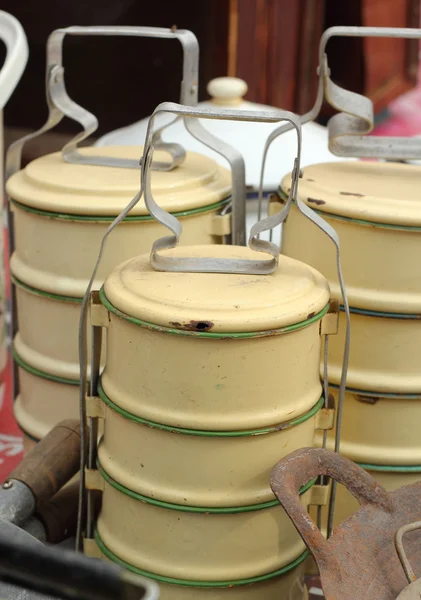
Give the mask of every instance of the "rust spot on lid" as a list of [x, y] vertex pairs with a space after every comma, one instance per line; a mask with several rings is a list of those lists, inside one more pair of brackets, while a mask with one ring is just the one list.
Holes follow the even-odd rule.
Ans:
[[322, 205], [326, 203], [326, 202], [320, 199], [312, 198], [308, 197], [307, 201], [309, 202], [307, 203], [312, 203], [318, 205]]
[[312, 312], [307, 315], [307, 319], [309, 319], [313, 317], [316, 313], [314, 312]]
[[342, 194], [340, 195], [351, 196], [360, 197], [364, 197], [364, 194], [358, 193], [348, 192], [342, 191], [338, 193]]
[[315, 180], [310, 178], [306, 178], [306, 181], [310, 182], [314, 182]]
[[186, 323], [172, 322], [171, 321], [170, 325], [179, 329], [191, 331], [204, 332], [209, 331], [213, 327], [214, 323], [209, 321], [198, 321], [192, 320]]

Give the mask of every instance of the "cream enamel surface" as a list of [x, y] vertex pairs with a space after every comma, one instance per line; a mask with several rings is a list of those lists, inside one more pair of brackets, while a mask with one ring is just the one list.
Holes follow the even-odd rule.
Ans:
[[241, 506], [270, 501], [274, 499], [269, 483], [272, 466], [281, 458], [296, 449], [313, 445], [317, 415], [290, 428], [283, 429], [269, 433], [239, 437], [214, 437], [199, 435], [187, 435], [155, 428], [132, 421], [115, 411], [104, 403], [105, 416], [104, 433], [99, 449], [99, 459], [103, 467], [111, 477], [126, 487], [146, 496], [177, 504], [195, 506]]
[[[306, 167], [299, 186], [300, 197], [311, 207], [333, 214], [374, 222], [408, 226], [421, 226], [421, 205], [418, 192], [421, 181], [421, 166], [389, 162], [357, 161], [348, 162], [330, 162], [315, 164]], [[286, 174], [281, 183], [282, 190], [287, 190], [290, 186], [291, 176]]]
[[[413, 394], [419, 393], [421, 389], [421, 319], [408, 319], [384, 317], [378, 317], [353, 313], [351, 317], [351, 348], [347, 379], [347, 386], [354, 389], [388, 393]], [[345, 331], [345, 315], [341, 312], [339, 320], [339, 330], [337, 335], [329, 337], [329, 382], [336, 384], [340, 384]]]
[[[338, 234], [341, 246], [341, 261], [349, 303], [352, 307], [383, 312], [421, 314], [421, 261], [409, 259], [418, 255], [421, 236], [421, 232], [361, 225], [360, 223], [331, 218], [328, 213], [322, 215]], [[293, 205], [282, 235], [282, 252], [315, 268], [328, 279], [333, 298], [341, 300], [336, 268], [336, 258], [331, 242], [323, 232], [306, 218]], [[323, 208], [316, 205], [310, 205], [314, 208]]]
[[45, 379], [18, 368], [20, 395], [14, 403], [14, 413], [17, 421], [24, 431], [37, 439], [42, 439], [57, 424], [61, 421], [68, 418], [79, 419], [79, 389], [77, 385], [69, 385]]
[[[283, 575], [271, 578], [265, 581], [244, 585], [214, 588], [210, 587], [203, 587], [185, 586], [170, 584], [159, 582], [160, 598], [162, 600], [255, 600], [263, 598], [266, 600], [278, 600], [282, 599], [293, 600], [308, 600], [308, 593], [304, 581], [305, 571], [305, 562]], [[107, 559], [98, 548], [98, 553], [101, 558]]]
[[[83, 297], [99, 251], [101, 241], [111, 222], [97, 221], [77, 221], [49, 217], [27, 212], [14, 205], [15, 249], [11, 264], [14, 275], [29, 286], [60, 295], [76, 297]], [[168, 230], [154, 220], [135, 222], [123, 222], [113, 232], [107, 242], [94, 286], [98, 290], [106, 277], [121, 263], [142, 253], [149, 252], [155, 240], [168, 234]], [[179, 218], [183, 228], [180, 244], [217, 244], [222, 242], [222, 238], [214, 234], [213, 219], [218, 211], [215, 210]]]
[[[210, 332], [239, 332], [267, 331], [298, 323], [321, 311], [329, 301], [329, 290], [326, 280], [316, 271], [304, 264], [281, 256], [276, 270], [269, 275], [242, 275], [234, 274], [157, 272], [151, 267], [148, 254], [122, 264], [107, 278], [104, 287], [108, 300], [123, 313], [151, 323], [181, 329], [190, 327], [195, 321], [211, 323]], [[210, 257], [264, 260], [266, 256], [244, 247], [226, 246], [192, 246], [188, 247], [178, 247], [165, 253], [175, 257]]]
[[[67, 163], [63, 160], [61, 152], [43, 156], [33, 161], [7, 181], [7, 192], [10, 197], [28, 206], [52, 212], [94, 216], [107, 215], [117, 216], [140, 189], [140, 169], [120, 168]], [[152, 192], [157, 203], [163, 208], [171, 212], [183, 211], [206, 206], [222, 200], [229, 195], [231, 186], [231, 176], [228, 170], [218, 165], [211, 159], [195, 153], [188, 153], [184, 163], [170, 171], [153, 171], [151, 179]], [[116, 146], [103, 148], [80, 148], [81, 155], [91, 155], [121, 157], [141, 160], [143, 147]], [[142, 198], [130, 214], [137, 215], [147, 215], [148, 211]], [[154, 159], [168, 162], [169, 156], [164, 152], [158, 151], [154, 153]]]
[[305, 328], [283, 335], [241, 339], [208, 339], [164, 333], [130, 323], [110, 313], [110, 319], [107, 331], [107, 361], [102, 377], [102, 385], [107, 396], [117, 405], [131, 413], [159, 423], [195, 429], [216, 430], [244, 430], [275, 425], [294, 418], [310, 410], [322, 395], [319, 371], [321, 341], [318, 321]]
[[141, 569], [175, 578], [211, 581], [241, 579], [265, 574], [287, 565], [305, 551], [305, 546], [291, 521], [279, 505], [257, 511], [232, 514], [211, 514], [184, 512], [152, 505], [130, 497], [105, 482], [101, 513], [98, 520], [98, 531], [104, 544], [121, 559]]
[[[408, 399], [396, 397], [392, 398], [385, 397], [375, 398], [366, 397], [350, 392], [346, 392], [344, 400], [343, 415], [341, 433], [341, 453], [352, 460], [363, 463], [386, 465], [421, 465], [421, 449], [419, 439], [419, 424], [421, 420], [421, 398]], [[328, 432], [328, 448], [333, 450], [334, 444], [334, 429]], [[317, 445], [321, 445], [323, 436], [316, 432]], [[330, 388], [330, 392], [333, 393], [337, 404], [338, 394], [336, 389]]]
[[[19, 332], [15, 339], [15, 348], [22, 359], [36, 369], [54, 376], [67, 379], [78, 380], [80, 376], [77, 335], [79, 323], [81, 306], [81, 302], [70, 302], [31, 293], [22, 287], [17, 286], [16, 290], [19, 319]], [[91, 335], [90, 328], [87, 330], [88, 362], [90, 359], [90, 343]], [[103, 344], [102, 353], [102, 364], [105, 364], [105, 344]]]

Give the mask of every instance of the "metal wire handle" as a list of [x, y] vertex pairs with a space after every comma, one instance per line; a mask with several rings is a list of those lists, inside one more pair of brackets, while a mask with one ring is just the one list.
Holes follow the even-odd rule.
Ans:
[[[90, 385], [87, 387], [87, 337], [88, 311], [91, 292], [108, 238], [114, 229], [129, 213], [143, 196], [146, 182], [150, 186], [150, 168], [154, 148], [151, 142], [153, 137], [152, 129], [154, 115], [164, 111], [179, 114], [200, 126], [198, 130], [201, 136], [200, 124], [196, 117], [244, 120], [276, 121], [287, 119], [292, 121], [297, 131], [297, 155], [294, 168], [294, 179], [287, 207], [282, 212], [284, 216], [277, 215], [256, 224], [252, 229], [251, 238], [255, 237], [259, 232], [269, 229], [287, 215], [292, 202], [293, 193], [296, 192], [299, 174], [299, 161], [301, 149], [301, 127], [295, 116], [291, 113], [279, 110], [277, 114], [267, 113], [257, 114], [253, 111], [233, 111], [224, 109], [192, 108], [171, 103], [165, 103], [158, 106], [150, 120], [147, 133], [144, 158], [142, 162], [142, 176], [140, 180], [140, 190], [120, 214], [111, 223], [103, 237], [95, 265], [82, 302], [78, 333], [78, 340], [80, 375], [79, 400], [81, 428], [81, 454], [78, 523], [76, 535], [76, 549], [80, 550], [82, 546], [83, 526], [83, 518], [86, 507], [90, 513], [89, 499], [85, 493], [85, 465], [93, 460], [95, 454], [96, 436], [96, 427], [91, 419], [89, 444], [86, 440], [87, 421], [86, 416], [86, 394], [93, 396], [97, 395], [97, 386], [99, 377], [100, 335], [93, 332], [93, 341]], [[181, 226], [177, 219], [155, 204], [149, 195], [148, 200], [149, 204], [148, 208], [158, 221], [166, 223], [167, 218], [172, 225]], [[234, 185], [233, 194], [235, 198], [232, 206], [245, 205], [245, 174], [237, 186]], [[270, 262], [273, 269], [277, 262], [279, 253], [277, 247], [272, 243], [273, 248], [269, 248], [271, 254], [276, 248], [276, 254]], [[257, 244], [261, 251], [266, 251], [267, 242], [257, 240]], [[240, 154], [240, 166], [244, 164]], [[233, 175], [234, 183], [237, 179]]]
[[[380, 136], [366, 137], [372, 131], [374, 124], [373, 104], [371, 100], [360, 94], [342, 88], [331, 80], [326, 49], [329, 39], [336, 36], [343, 37], [381, 37], [388, 38], [421, 39], [421, 29], [405, 28], [359, 27], [348, 27], [338, 26], [329, 28], [322, 34], [319, 46], [318, 86], [316, 99], [312, 108], [306, 113], [299, 117], [302, 124], [315, 120], [318, 116], [325, 100], [340, 113], [332, 117], [328, 122], [328, 146], [331, 152], [339, 156], [350, 157], [380, 158], [394, 160], [421, 159], [421, 138], [382, 137]], [[260, 183], [261, 190], [268, 150], [275, 139], [292, 128], [288, 123], [272, 131], [266, 142], [263, 155]], [[259, 189], [259, 219], [262, 209], [263, 195]]]
[[[144, 187], [145, 203], [151, 215], [169, 230], [173, 234], [156, 240], [151, 250], [151, 265], [158, 270], [184, 272], [219, 272], [257, 274], [269, 274], [276, 268], [279, 258], [279, 249], [276, 244], [258, 239], [260, 233], [271, 230], [283, 222], [287, 216], [293, 199], [296, 195], [300, 173], [301, 141], [301, 126], [295, 114], [285, 111], [254, 111], [182, 106], [169, 102], [158, 105], [149, 121], [145, 140], [144, 159], [142, 163], [142, 182]], [[261, 220], [252, 227], [248, 243], [249, 247], [255, 251], [269, 254], [272, 258], [268, 260], [213, 258], [179, 258], [163, 256], [160, 251], [176, 247], [179, 241], [182, 229], [180, 220], [157, 205], [152, 194], [150, 168], [154, 151], [153, 140], [153, 126], [156, 116], [163, 112], [168, 112], [184, 118], [198, 118], [243, 121], [266, 122], [289, 121], [297, 132], [297, 155], [294, 164], [291, 187], [288, 200], [282, 211], [275, 215]], [[245, 179], [238, 181], [233, 176], [232, 200], [233, 208], [245, 203]]]
[[[63, 159], [71, 163], [128, 168], [138, 168], [138, 161], [130, 159], [91, 155], [87, 156], [78, 153], [77, 145], [91, 135], [98, 128], [98, 120], [94, 115], [76, 103], [68, 96], [65, 86], [63, 60], [63, 39], [67, 35], [144, 37], [179, 40], [183, 49], [183, 72], [180, 96], [182, 102], [186, 104], [197, 104], [199, 47], [197, 39], [193, 33], [187, 30], [146, 27], [117, 27], [113, 26], [81, 27], [74, 26], [53, 31], [50, 35], [47, 42], [46, 97], [49, 114], [46, 122], [40, 129], [19, 139], [10, 146], [6, 158], [6, 179], [21, 168], [21, 158], [24, 145], [55, 127], [65, 116], [80, 124], [84, 130], [67, 143], [62, 149]], [[157, 143], [158, 146], [170, 154], [171, 162], [156, 162], [153, 166], [153, 170], [168, 171], [182, 163], [185, 157], [185, 151], [180, 144]]]

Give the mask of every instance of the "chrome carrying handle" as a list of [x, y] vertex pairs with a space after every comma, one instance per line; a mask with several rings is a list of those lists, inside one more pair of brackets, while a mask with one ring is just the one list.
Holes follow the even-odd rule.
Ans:
[[[138, 160], [102, 156], [83, 155], [78, 152], [78, 144], [92, 134], [98, 127], [97, 117], [77, 104], [68, 96], [65, 85], [62, 50], [64, 37], [68, 35], [145, 37], [167, 39], [176, 39], [181, 43], [183, 50], [183, 72], [180, 96], [182, 103], [197, 105], [199, 47], [197, 39], [193, 33], [187, 30], [146, 27], [122, 27], [111, 26], [83, 27], [74, 26], [53, 31], [50, 35], [47, 42], [46, 97], [49, 114], [46, 122], [40, 129], [14, 142], [9, 148], [6, 159], [6, 179], [20, 169], [22, 152], [25, 143], [41, 135], [55, 127], [65, 116], [80, 124], [84, 129], [65, 145], [62, 150], [63, 158], [66, 162], [82, 164], [126, 168], [139, 168]], [[181, 145], [163, 143], [160, 138], [161, 129], [156, 135], [156, 145], [171, 155], [171, 162], [155, 162], [152, 169], [167, 171], [182, 163], [185, 157], [185, 151]]]
[[[175, 103], [165, 102], [157, 107], [150, 118], [146, 135], [142, 165], [142, 185], [145, 203], [150, 214], [173, 234], [154, 241], [150, 257], [151, 264], [156, 270], [165, 271], [188, 272], [220, 272], [224, 273], [269, 274], [277, 267], [279, 256], [279, 247], [271, 242], [260, 240], [258, 236], [265, 231], [269, 231], [282, 223], [288, 214], [292, 201], [297, 195], [298, 181], [300, 174], [301, 136], [301, 126], [298, 118], [292, 113], [280, 110], [274, 111], [253, 111], [183, 106]], [[277, 214], [261, 220], [252, 227], [248, 243], [252, 250], [270, 255], [270, 259], [264, 260], [216, 258], [177, 258], [161, 254], [162, 251], [176, 247], [179, 242], [182, 230], [181, 222], [173, 215], [158, 206], [153, 197], [151, 187], [151, 166], [154, 149], [153, 140], [153, 126], [156, 116], [164, 112], [171, 113], [183, 118], [187, 123], [187, 119], [214, 119], [240, 121], [269, 122], [288, 121], [297, 132], [297, 154], [294, 163], [291, 187], [285, 207]], [[236, 178], [235, 165], [231, 163], [233, 174], [232, 201], [233, 209], [241, 205], [245, 206], [245, 177]]]
[[[319, 95], [323, 101], [323, 90], [328, 103], [334, 108], [340, 112], [332, 117], [328, 122], [329, 149], [335, 154], [346, 157], [373, 158], [394, 160], [415, 159], [421, 159], [421, 142], [420, 138], [366, 136], [372, 131], [374, 124], [374, 114], [372, 101], [362, 95], [344, 89], [331, 81], [326, 52], [326, 46], [329, 39], [336, 36], [345, 37], [375, 37], [409, 39], [421, 39], [421, 29], [403, 28], [357, 27], [332, 27], [325, 31], [321, 39], [319, 49]], [[320, 107], [316, 101], [319, 113]]]
[[[373, 101], [362, 95], [342, 88], [331, 80], [326, 49], [328, 41], [333, 37], [375, 37], [409, 39], [421, 39], [421, 29], [412, 28], [353, 27], [335, 26], [327, 29], [322, 35], [319, 46], [319, 65], [317, 70], [319, 78], [317, 96], [313, 106], [306, 114], [299, 116], [302, 124], [315, 120], [319, 114], [325, 99], [334, 108], [340, 112], [332, 117], [328, 122], [328, 147], [334, 154], [345, 157], [374, 158], [396, 160], [421, 159], [421, 138], [381, 137], [367, 137], [374, 125]], [[266, 142], [264, 153], [263, 165], [270, 145], [277, 137], [291, 129], [291, 125], [284, 125], [271, 133]]]

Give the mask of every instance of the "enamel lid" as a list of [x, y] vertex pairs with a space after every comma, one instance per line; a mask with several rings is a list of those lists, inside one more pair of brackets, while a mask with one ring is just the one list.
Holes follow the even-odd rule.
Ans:
[[[82, 215], [101, 216], [117, 216], [140, 189], [140, 168], [120, 168], [68, 163], [64, 161], [60, 152], [43, 156], [33, 161], [7, 181], [7, 193], [14, 200], [33, 208], [54, 212]], [[182, 164], [171, 171], [152, 171], [151, 181], [153, 194], [158, 205], [170, 212], [176, 212], [206, 207], [227, 198], [231, 190], [231, 174], [208, 157], [189, 152]], [[142, 155], [142, 147], [121, 147], [80, 148], [81, 154], [120, 157], [139, 159]], [[132, 211], [131, 215], [147, 215], [148, 211], [142, 198]], [[162, 151], [155, 151], [154, 156], [156, 160], [169, 161], [168, 154]]]
[[[421, 226], [421, 203], [420, 198], [421, 176], [421, 166], [398, 163], [370, 161], [356, 161], [356, 162], [316, 164], [305, 168], [303, 177], [299, 183], [300, 198], [313, 208], [330, 214], [372, 222], [405, 226]], [[291, 178], [290, 174], [282, 179], [281, 188], [286, 194], [290, 187]]]
[[[143, 255], [123, 263], [105, 280], [104, 289], [107, 299], [115, 308], [129, 316], [154, 324], [177, 329], [226, 333], [266, 331], [300, 323], [317, 315], [329, 303], [329, 288], [326, 279], [317, 271], [301, 262], [281, 255], [277, 269], [271, 275], [260, 275], [162, 272], [156, 271], [150, 266], [149, 255]], [[180, 246], [164, 252], [173, 256], [206, 257], [247, 258], [260, 259], [259, 254], [245, 247], [216, 245], [212, 246]], [[268, 259], [262, 254], [262, 260]]]
[[[246, 166], [246, 182], [255, 192], [259, 187], [261, 163], [265, 143], [270, 133], [283, 123], [260, 123], [200, 119], [203, 126], [216, 136], [239, 150], [244, 158]], [[202, 107], [217, 107], [247, 110], [264, 110], [275, 111], [275, 107], [248, 102], [242, 99], [247, 91], [247, 84], [239, 78], [222, 77], [209, 82], [207, 90], [212, 99], [198, 104]], [[265, 171], [264, 189], [268, 191], [277, 191], [282, 176], [291, 170], [296, 153], [297, 144], [295, 131], [289, 131], [276, 139], [271, 145], [267, 159]], [[337, 157], [328, 150], [328, 139], [327, 128], [315, 123], [306, 123], [302, 129], [302, 148], [301, 165], [305, 166], [320, 161], [343, 161], [344, 157]], [[162, 139], [166, 142], [176, 142], [181, 144], [188, 150], [206, 154], [223, 166], [227, 165], [226, 159], [205, 146], [190, 135], [181, 121], [177, 121], [162, 132]], [[144, 141], [148, 122], [148, 117], [138, 122], [111, 132], [102, 137], [95, 143], [99, 146], [114, 145], [136, 145]], [[158, 114], [155, 120], [154, 130], [172, 122], [175, 117], [170, 114]]]

